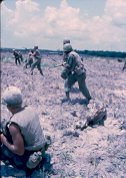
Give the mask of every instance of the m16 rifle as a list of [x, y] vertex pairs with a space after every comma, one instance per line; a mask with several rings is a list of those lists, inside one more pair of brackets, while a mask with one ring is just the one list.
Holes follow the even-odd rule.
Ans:
[[62, 66], [65, 67], [66, 66], [66, 62], [64, 62], [54, 65], [54, 67], [58, 67]]

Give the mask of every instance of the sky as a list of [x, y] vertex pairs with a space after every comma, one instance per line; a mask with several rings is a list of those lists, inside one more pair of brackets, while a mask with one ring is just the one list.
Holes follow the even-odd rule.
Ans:
[[70, 39], [72, 47], [79, 50], [98, 50], [121, 51], [126, 51], [126, 0], [4, 0], [1, 4], [1, 47], [18, 48], [32, 48], [36, 45], [38, 45], [40, 49], [47, 49], [52, 50], [63, 49], [63, 39]]

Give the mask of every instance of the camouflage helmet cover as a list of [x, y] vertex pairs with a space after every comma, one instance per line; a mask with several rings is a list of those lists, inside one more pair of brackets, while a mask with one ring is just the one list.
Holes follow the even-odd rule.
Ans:
[[64, 39], [63, 41], [63, 45], [71, 42], [70, 41], [69, 39], [68, 39]]
[[72, 49], [72, 45], [68, 43], [66, 44], [64, 44], [63, 48], [64, 52], [70, 52], [74, 49]]
[[21, 105], [22, 103], [22, 97], [21, 90], [18, 88], [14, 86], [10, 86], [6, 88], [3, 94], [2, 98], [3, 104], [14, 106]]
[[38, 46], [34, 46], [34, 49], [38, 49]]

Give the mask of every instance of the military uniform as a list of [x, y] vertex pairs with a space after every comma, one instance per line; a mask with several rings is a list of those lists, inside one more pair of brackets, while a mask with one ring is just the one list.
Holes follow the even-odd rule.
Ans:
[[[87, 99], [89, 101], [91, 98], [90, 94], [86, 85], [85, 78], [86, 80], [86, 71], [83, 64], [81, 60], [81, 58], [76, 52], [72, 50], [72, 47], [71, 49], [68, 53], [64, 53], [66, 54], [66, 60], [65, 67], [62, 73], [61, 72], [61, 76], [64, 80], [65, 78], [65, 86], [64, 84], [65, 88], [66, 96], [69, 97], [69, 93], [71, 89], [71, 87], [76, 83], [74, 82], [78, 82], [79, 88], [82, 93]], [[69, 44], [68, 45], [69, 47]]]
[[30, 66], [30, 68], [33, 63], [33, 58], [34, 58], [32, 54], [34, 53], [31, 51], [28, 53], [28, 58], [24, 67], [27, 68], [27, 66]]
[[13, 54], [15, 58], [15, 64], [18, 65], [16, 64], [21, 64], [20, 57], [17, 51], [15, 50], [14, 49]]
[[125, 60], [124, 65], [122, 70], [123, 72], [126, 68], [126, 62]]
[[36, 66], [39, 71], [42, 76], [43, 74], [41, 67], [41, 55], [38, 49], [39, 48], [34, 48], [35, 52], [34, 50], [33, 57], [34, 57], [34, 61], [31, 67], [31, 73], [33, 76], [33, 71]]
[[18, 55], [19, 53], [19, 57], [22, 63], [23, 62], [24, 62], [23, 56], [21, 52], [19, 50]]

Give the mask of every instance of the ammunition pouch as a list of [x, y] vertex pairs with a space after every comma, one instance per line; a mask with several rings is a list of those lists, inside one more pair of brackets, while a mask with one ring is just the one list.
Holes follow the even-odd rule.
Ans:
[[26, 164], [26, 165], [29, 169], [33, 169], [33, 168], [37, 167], [44, 157], [45, 156], [45, 152], [48, 148], [51, 143], [51, 138], [48, 134], [48, 137], [46, 134], [46, 142], [44, 147], [39, 151], [37, 151], [30, 155], [30, 156]]
[[66, 68], [62, 71], [61, 76], [64, 80], [68, 78], [68, 77], [71, 73], [72, 72], [68, 69]]
[[26, 164], [26, 165], [29, 169], [33, 169], [38, 166], [42, 159], [42, 155], [41, 151], [36, 151], [38, 152], [35, 152], [32, 154], [30, 156]]
[[74, 72], [78, 75], [84, 74], [85, 73], [86, 75], [86, 69], [85, 68], [81, 66], [77, 66], [74, 71], [76, 71]]

